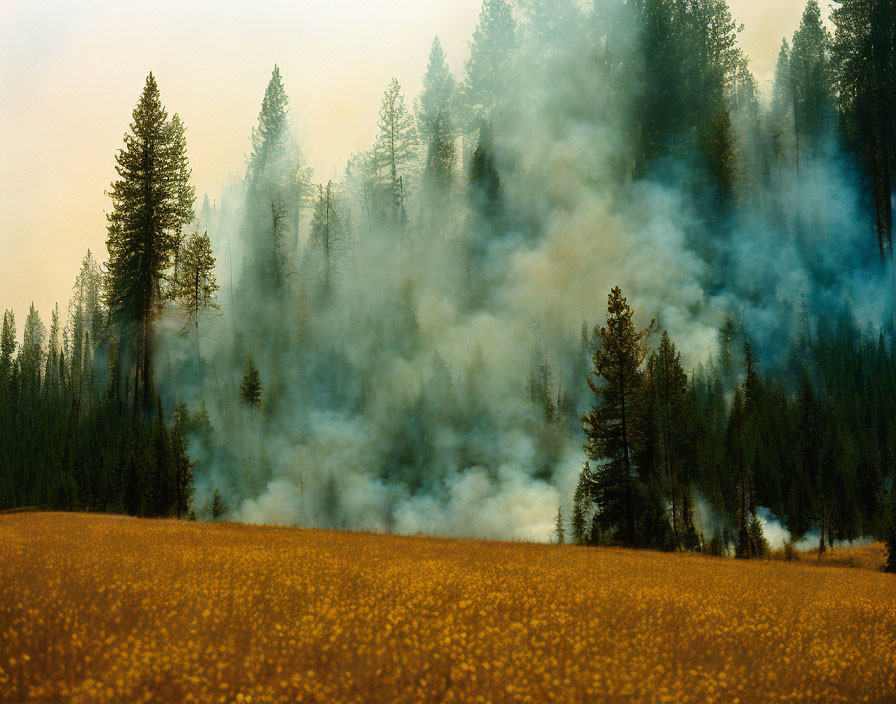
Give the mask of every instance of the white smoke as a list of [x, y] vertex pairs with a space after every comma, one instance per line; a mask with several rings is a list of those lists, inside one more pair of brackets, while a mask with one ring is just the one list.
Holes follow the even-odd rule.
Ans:
[[[833, 159], [782, 177], [786, 182], [754, 194], [725, 235], [706, 231], [686, 190], [669, 178], [629, 179], [620, 168], [630, 147], [624, 129], [625, 105], [607, 115], [586, 106], [604, 104], [610, 87], [602, 82], [582, 38], [571, 37], [546, 65], [539, 46], [530, 46], [507, 92], [522, 102], [510, 104], [495, 132], [506, 210], [515, 217], [496, 227], [481, 262], [483, 279], [491, 283], [481, 305], [470, 305], [469, 291], [470, 214], [459, 183], [446, 223], [412, 222], [407, 233], [383, 229], [366, 231], [345, 251], [328, 305], [314, 300], [314, 280], [299, 272], [285, 301], [257, 300], [238, 282], [249, 243], [243, 195], [230, 190], [215, 236], [223, 304], [221, 317], [203, 320], [203, 353], [207, 361], [201, 389], [177, 385], [179, 393], [206, 400], [214, 429], [211, 444], [193, 443], [199, 506], [220, 488], [238, 521], [481, 537], [546, 540], [559, 505], [568, 507], [584, 458], [575, 420], [557, 429], [538, 420], [526, 387], [534, 348], [543, 344], [560, 384], [586, 400], [585, 379], [576, 377], [578, 329], [604, 320], [608, 290], [619, 284], [644, 325], [656, 316], [692, 367], [712, 354], [725, 314], [742, 315], [749, 334], [771, 355], [785, 350], [789, 337], [780, 335], [783, 320], [791, 320], [802, 291], [827, 310], [848, 298], [860, 315], [879, 321], [890, 303], [877, 296], [881, 272], [858, 253], [867, 247], [855, 188], [842, 164]], [[236, 394], [248, 350], [256, 357], [266, 389], [269, 411], [249, 413]], [[162, 338], [171, 368], [187, 364], [192, 350], [171, 325]], [[262, 322], [289, 338], [288, 351], [275, 359], [269, 340], [236, 335]], [[771, 516], [761, 516], [773, 544], [783, 539]], [[712, 242], [713, 264], [694, 242]], [[230, 272], [237, 281], [233, 295], [241, 307], [230, 301]]]
[[[786, 543], [790, 543], [792, 539], [790, 532], [785, 528], [777, 517], [768, 509], [764, 507], [757, 507], [756, 515], [762, 527], [764, 535], [769, 544], [770, 548], [774, 550], [783, 548]], [[808, 532], [798, 541], [793, 544], [798, 551], [807, 551], [816, 550], [819, 546], [821, 538], [820, 528], [816, 527]], [[874, 539], [867, 537], [851, 541], [834, 540], [834, 545], [838, 546], [866, 544]]]

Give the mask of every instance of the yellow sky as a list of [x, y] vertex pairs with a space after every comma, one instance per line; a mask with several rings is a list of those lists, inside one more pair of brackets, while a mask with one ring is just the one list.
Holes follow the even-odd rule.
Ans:
[[[106, 190], [114, 176], [114, 158], [149, 70], [155, 72], [167, 109], [179, 113], [188, 127], [188, 146], [197, 194], [217, 197], [224, 182], [240, 173], [250, 134], [273, 64], [278, 62], [299, 123], [302, 145], [317, 180], [335, 176], [349, 153], [369, 146], [375, 132], [379, 100], [392, 75], [399, 78], [409, 98], [417, 92], [434, 35], [439, 35], [454, 71], [460, 73], [482, 0], [337, 0], [224, 1], [156, 0], [144, 3], [102, 1], [0, 0], [0, 219], [0, 309], [13, 307], [20, 328], [32, 299], [47, 323], [54, 302], [65, 308], [81, 258], [89, 247], [104, 261]], [[790, 36], [798, 23], [804, 0], [731, 0], [732, 12], [746, 26], [741, 39], [761, 84], [771, 76], [782, 35]]]

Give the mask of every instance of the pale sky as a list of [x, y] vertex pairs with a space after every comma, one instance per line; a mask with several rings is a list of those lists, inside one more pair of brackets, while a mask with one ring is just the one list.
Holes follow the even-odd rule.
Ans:
[[[188, 148], [197, 195], [217, 198], [225, 181], [241, 173], [250, 134], [274, 63], [279, 64], [300, 130], [301, 145], [318, 181], [337, 175], [349, 153], [368, 147], [375, 133], [379, 100], [392, 75], [399, 79], [409, 100], [418, 92], [433, 37], [438, 33], [455, 74], [460, 74], [482, 0], [289, 0], [242, 2], [215, 0], [154, 0], [147, 2], [88, 0], [0, 0], [0, 239], [0, 309], [13, 308], [20, 331], [32, 299], [48, 325], [51, 307], [58, 301], [63, 315], [82, 256], [89, 247], [101, 262], [105, 260], [105, 215], [110, 200], [103, 194], [115, 176], [114, 159], [149, 70], [154, 71], [168, 112], [179, 112], [187, 127]], [[740, 39], [762, 88], [769, 82], [782, 36], [793, 35], [805, 0], [729, 0], [735, 17], [746, 26]]]

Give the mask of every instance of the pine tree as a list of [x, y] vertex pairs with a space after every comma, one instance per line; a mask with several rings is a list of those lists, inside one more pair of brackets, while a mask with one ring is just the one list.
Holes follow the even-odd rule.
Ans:
[[799, 28], [794, 35], [788, 65], [796, 145], [796, 169], [800, 168], [801, 141], [805, 141], [811, 150], [818, 142], [832, 126], [835, 113], [833, 76], [830, 61], [832, 38], [822, 21], [820, 9], [817, 0], [808, 0]]
[[13, 311], [9, 310], [5, 310], [3, 318], [2, 332], [0, 332], [0, 380], [6, 380], [10, 373], [17, 344], [16, 339], [16, 330], [15, 317]]
[[744, 357], [746, 374], [743, 382], [744, 402], [744, 407], [745, 413], [748, 416], [755, 412], [760, 401], [761, 389], [761, 383], [757, 370], [756, 372], [757, 363], [755, 358], [752, 353], [752, 349], [748, 342], [744, 342]]
[[258, 118], [258, 125], [253, 128], [251, 137], [252, 151], [248, 159], [248, 174], [250, 181], [258, 184], [261, 180], [276, 178], [275, 174], [269, 174], [268, 170], [279, 160], [288, 149], [287, 144], [289, 140], [289, 102], [278, 66], [275, 65], [269, 82], [266, 88]]
[[534, 352], [527, 386], [536, 420], [551, 422], [557, 422], [557, 408], [553, 395], [554, 375], [550, 361], [542, 344], [538, 344]]
[[823, 535], [826, 527], [826, 511], [823, 507], [824, 501], [820, 499], [825, 492], [822, 486], [821, 455], [822, 441], [818, 406], [809, 376], [804, 371], [797, 406], [797, 437], [796, 450], [787, 499], [788, 507], [786, 516], [788, 529], [793, 540], [799, 541], [809, 529], [817, 506]]
[[749, 453], [757, 448], [751, 443], [752, 432], [757, 424], [757, 417], [761, 408], [763, 390], [750, 344], [745, 341], [744, 348], [746, 374], [743, 382], [736, 391], [726, 430], [726, 443], [730, 466], [738, 480], [740, 501], [738, 542], [736, 557], [762, 557], [767, 547], [763, 539], [761, 526], [756, 515], [756, 499], [754, 482], [757, 455]]
[[736, 553], [738, 557], [749, 557], [753, 555], [749, 530], [750, 518], [752, 514], [749, 507], [750, 481], [748, 474], [745, 439], [745, 426], [743, 392], [739, 385], [736, 390], [726, 426], [725, 433], [727, 458], [730, 471], [736, 479], [738, 486], [739, 503], [738, 518], [738, 541]]
[[378, 210], [378, 201], [379, 187], [375, 155], [372, 149], [351, 155], [346, 166], [345, 177], [345, 190], [351, 206], [361, 214], [359, 225], [363, 226], [365, 231], [369, 231], [380, 218]]
[[407, 220], [405, 201], [409, 190], [408, 168], [416, 156], [415, 150], [417, 138], [413, 117], [407, 107], [398, 80], [393, 78], [388, 88], [384, 93], [380, 110], [378, 124], [379, 131], [374, 147], [374, 166], [380, 180], [381, 196], [384, 200], [387, 222], [393, 225], [404, 224]]
[[485, 219], [493, 219], [500, 214], [502, 209], [500, 176], [496, 167], [490, 129], [488, 123], [484, 120], [480, 123], [478, 144], [472, 156], [469, 177], [471, 198], [476, 209]]
[[173, 459], [170, 433], [165, 419], [161, 397], [157, 394], [155, 415], [151, 420], [148, 441], [144, 458], [146, 464], [141, 477], [143, 484], [141, 492], [141, 515], [150, 516], [163, 516], [170, 515], [175, 507], [177, 492], [175, 463]]
[[207, 192], [203, 197], [202, 205], [196, 223], [199, 225], [198, 230], [209, 231], [217, 231], [217, 224], [216, 209], [209, 198]]
[[174, 466], [176, 495], [175, 493], [174, 509], [175, 515], [179, 518], [189, 515], [191, 508], [191, 502], [194, 489], [192, 484], [193, 478], [193, 469], [197, 464], [192, 462], [187, 454], [187, 441], [185, 435], [185, 425], [188, 421], [189, 417], [186, 404], [182, 403], [174, 410], [174, 424], [171, 434], [171, 450]]
[[19, 358], [22, 382], [30, 391], [39, 389], [41, 381], [41, 374], [45, 355], [46, 329], [32, 301], [25, 323], [23, 334], [23, 341]]
[[106, 388], [105, 395], [106, 400], [117, 404], [121, 399], [121, 369], [117, 342], [113, 340], [110, 344], [109, 351], [109, 380]]
[[310, 170], [295, 140], [291, 127], [289, 102], [278, 66], [275, 65], [262, 102], [257, 126], [253, 128], [251, 138], [252, 150], [247, 161], [248, 210], [246, 223], [252, 248], [248, 262], [253, 268], [248, 272], [252, 285], [260, 287], [262, 293], [275, 293], [285, 286], [289, 259], [295, 246], [298, 242], [300, 213], [310, 192]]
[[835, 28], [832, 55], [837, 83], [841, 119], [845, 132], [855, 151], [862, 157], [874, 201], [880, 256], [892, 256], [893, 196], [896, 185], [896, 95], [896, 19], [896, 0], [841, 0], [830, 16]]
[[565, 533], [564, 522], [562, 514], [562, 507], [559, 507], [554, 522], [554, 536], [557, 544], [563, 545], [565, 541]]
[[590, 506], [590, 484], [591, 476], [589, 464], [586, 462], [581, 473], [577, 487], [574, 494], [574, 505], [572, 521], [573, 538], [576, 545], [584, 545], [588, 543], [591, 537], [587, 532], [586, 515]]
[[106, 301], [112, 310], [114, 323], [119, 326], [122, 337], [130, 340], [133, 352], [135, 401], [142, 399], [144, 408], [152, 403], [153, 347], [152, 323], [162, 299], [161, 283], [165, 272], [171, 264], [175, 244], [181, 230], [193, 217], [193, 188], [183, 186], [189, 176], [181, 127], [167, 117], [154, 76], [150, 72], [124, 141], [124, 147], [116, 156], [118, 179], [113, 182], [109, 193], [114, 208], [107, 217], [109, 222], [107, 244], [109, 252], [108, 275], [106, 281]]
[[742, 28], [733, 19], [726, 0], [706, 0], [702, 2], [684, 3], [651, 0], [635, 3], [633, 10], [639, 31], [638, 35], [640, 58], [637, 72], [631, 79], [641, 84], [636, 111], [639, 139], [634, 172], [641, 174], [655, 161], [677, 151], [692, 148], [695, 139], [707, 171], [724, 203], [730, 199], [735, 176], [738, 171], [731, 112], [754, 87], [742, 52], [737, 44], [737, 35]]
[[471, 305], [476, 305], [486, 296], [488, 288], [496, 281], [493, 268], [488, 265], [490, 248], [503, 229], [505, 211], [502, 196], [502, 185], [498, 171], [488, 122], [483, 119], [480, 124], [478, 144], [471, 158], [467, 192], [473, 214], [466, 253], [467, 265], [468, 293]]
[[706, 156], [708, 167], [719, 196], [723, 202], [727, 200], [734, 190], [737, 167], [734, 145], [734, 135], [729, 107], [720, 104], [702, 133], [702, 147]]
[[463, 107], [463, 119], [466, 131], [472, 131], [483, 118], [496, 119], [498, 107], [507, 88], [517, 47], [516, 24], [510, 4], [504, 0], [484, 0], [470, 47], [470, 56], [466, 64], [464, 81], [460, 89]]
[[258, 408], [261, 403], [263, 389], [261, 384], [259, 372], [251, 355], [249, 355], [247, 361], [247, 368], [240, 385], [240, 395], [244, 402], [248, 404], [251, 408]]
[[309, 242], [310, 253], [316, 264], [323, 299], [328, 300], [331, 292], [337, 256], [345, 245], [342, 217], [342, 209], [339, 205], [335, 185], [329, 180], [325, 186], [319, 185], [313, 213]]
[[733, 385], [735, 374], [735, 359], [733, 350], [733, 346], [738, 336], [739, 332], [733, 320], [730, 316], [726, 316], [725, 320], [719, 331], [719, 358], [721, 377], [726, 386]]
[[682, 534], [687, 523], [687, 518], [683, 510], [688, 489], [681, 481], [687, 442], [687, 376], [681, 365], [680, 354], [664, 330], [660, 346], [648, 362], [648, 376], [655, 403], [658, 447], [663, 474], [668, 482], [668, 493], [671, 499], [671, 514], [673, 533], [677, 549], [682, 550]]
[[183, 328], [184, 332], [193, 326], [195, 336], [197, 371], [201, 379], [200, 317], [203, 312], [219, 309], [216, 295], [219, 288], [214, 272], [215, 261], [207, 233], [201, 235], [195, 233], [187, 239], [183, 252], [183, 259], [175, 289], [175, 298], [187, 315], [187, 319]]
[[769, 550], [769, 546], [764, 534], [761, 522], [755, 513], [751, 516], [748, 530], [749, 534], [751, 549], [751, 556], [758, 558], [764, 558], [768, 556]]
[[52, 311], [51, 322], [46, 359], [46, 363], [44, 375], [45, 387], [48, 391], [57, 391], [60, 383], [59, 375], [60, 341], [60, 333], [59, 310], [57, 303]]
[[78, 307], [70, 319], [66, 337], [68, 345], [66, 345], [70, 361], [70, 387], [74, 395], [75, 407], [79, 409], [90, 367], [84, 309]]
[[451, 116], [455, 95], [455, 81], [447, 64], [446, 56], [438, 37], [434, 38], [426, 71], [422, 80], [422, 90], [419, 97], [416, 111], [417, 117], [417, 130], [424, 144], [432, 144], [439, 134], [452, 134]]
[[597, 463], [590, 484], [591, 498], [597, 510], [596, 521], [601, 530], [611, 533], [617, 541], [634, 546], [639, 540], [636, 522], [639, 487], [635, 485], [639, 478], [639, 468], [634, 464], [642, 439], [639, 414], [639, 405], [643, 382], [643, 363], [648, 353], [647, 339], [653, 328], [653, 322], [644, 330], [636, 330], [633, 320], [634, 313], [616, 286], [608, 296], [607, 326], [595, 331], [601, 338], [602, 346], [595, 351], [593, 359], [594, 370], [588, 379], [589, 386], [597, 398], [596, 405], [582, 418], [587, 440], [584, 449], [589, 459]]
[[453, 130], [450, 119], [450, 114], [446, 108], [439, 111], [436, 117], [430, 126], [429, 139], [423, 176], [425, 206], [429, 208], [437, 219], [443, 219], [444, 199], [450, 188], [455, 165], [455, 148], [453, 138]]
[[447, 64], [444, 51], [437, 36], [433, 42], [426, 73], [423, 78], [423, 89], [416, 102], [417, 130], [419, 140], [426, 149], [423, 174], [424, 206], [430, 213], [433, 221], [441, 220], [443, 216], [440, 210], [451, 182], [455, 159], [454, 139], [455, 135], [454, 114], [455, 82]]
[[219, 288], [214, 272], [215, 260], [208, 235], [195, 233], [186, 240], [181, 271], [176, 291], [176, 299], [187, 315], [187, 325], [194, 325], [198, 331], [198, 318], [203, 311], [219, 309], [216, 295]]
[[212, 509], [212, 515], [213, 519], [217, 519], [222, 516], [228, 511], [228, 507], [222, 498], [218, 489], [216, 489], [213, 496]]
[[[538, 53], [546, 53], [551, 50], [556, 51], [558, 46], [575, 36], [576, 29], [582, 25], [584, 18], [575, 0], [517, 0], [517, 5], [520, 9], [528, 26], [524, 27], [528, 33], [538, 44]], [[607, 7], [598, 9], [598, 14], [608, 12]]]
[[786, 38], [782, 42], [776, 64], [770, 112], [768, 118], [769, 127], [774, 145], [775, 153], [778, 159], [782, 159], [788, 145], [787, 136], [793, 127], [793, 96], [790, 65], [790, 47]]
[[[195, 192], [193, 187], [190, 183], [191, 173], [186, 150], [186, 127], [176, 112], [172, 117], [170, 123], [172, 154], [172, 166], [169, 186], [173, 192], [176, 200], [181, 203], [190, 203], [190, 210], [192, 214], [192, 205], [195, 201]], [[173, 271], [171, 279], [172, 293], [176, 288], [176, 283], [179, 275], [181, 255], [185, 237], [183, 230], [179, 228], [173, 232], [172, 240], [173, 244], [172, 260], [173, 264]]]
[[68, 305], [67, 351], [71, 364], [71, 378], [76, 397], [76, 405], [80, 402], [83, 392], [91, 377], [92, 363], [94, 351], [100, 341], [106, 323], [101, 301], [102, 282], [102, 273], [98, 264], [89, 249], [82, 260], [82, 265], [74, 283], [72, 296]]

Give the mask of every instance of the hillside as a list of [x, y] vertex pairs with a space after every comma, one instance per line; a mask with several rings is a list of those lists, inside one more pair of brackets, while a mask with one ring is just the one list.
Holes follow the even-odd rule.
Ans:
[[869, 569], [820, 568], [811, 562], [757, 562], [615, 549], [581, 548], [139, 519], [81, 514], [23, 513], [0, 515], [0, 700], [7, 702], [233, 702], [592, 701], [625, 702], [896, 701], [896, 577]]

